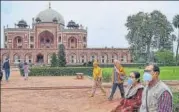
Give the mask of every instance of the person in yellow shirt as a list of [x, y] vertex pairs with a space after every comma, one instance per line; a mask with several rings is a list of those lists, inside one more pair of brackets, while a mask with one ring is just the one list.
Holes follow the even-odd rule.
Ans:
[[89, 96], [93, 97], [95, 93], [97, 87], [101, 87], [100, 88], [104, 95], [106, 95], [106, 93], [102, 85], [102, 69], [100, 68], [98, 63], [96, 59], [93, 63], [93, 81], [92, 94]]
[[121, 97], [124, 98], [124, 91], [123, 82], [125, 78], [126, 73], [125, 73], [124, 69], [120, 63], [120, 61], [118, 60], [114, 60], [114, 66], [112, 74], [112, 82], [113, 84], [111, 93], [108, 99], [111, 100], [113, 99], [113, 96], [116, 90], [117, 86], [118, 86], [119, 89], [121, 94]]

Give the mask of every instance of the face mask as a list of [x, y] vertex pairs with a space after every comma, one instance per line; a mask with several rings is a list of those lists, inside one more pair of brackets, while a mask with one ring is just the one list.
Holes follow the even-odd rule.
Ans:
[[128, 85], [132, 85], [133, 83], [133, 81], [130, 77], [127, 82], [128, 82]]
[[152, 75], [149, 73], [145, 72], [143, 76], [143, 81], [148, 82], [152, 81]]

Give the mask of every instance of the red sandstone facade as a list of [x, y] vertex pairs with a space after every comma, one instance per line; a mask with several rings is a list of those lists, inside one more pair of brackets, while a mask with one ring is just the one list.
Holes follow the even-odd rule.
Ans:
[[58, 51], [58, 45], [60, 44], [64, 44], [66, 51], [66, 56], [67, 64], [82, 64], [86, 62], [92, 61], [94, 59], [98, 59], [98, 61], [102, 64], [109, 63], [113, 63], [113, 60], [116, 59], [121, 60], [122, 63], [131, 63], [131, 56], [128, 48], [88, 48], [87, 45], [87, 29], [84, 29], [82, 25], [79, 25], [72, 21], [68, 22], [67, 28], [65, 28], [65, 23], [63, 18], [60, 14], [49, 7], [49, 8], [41, 12], [37, 15], [35, 19], [32, 19], [33, 23], [32, 24], [32, 28], [28, 27], [27, 23], [23, 20], [19, 21], [19, 23], [15, 26], [19, 26], [18, 27], [12, 28], [4, 27], [4, 44], [5, 48], [1, 48], [1, 61], [5, 60], [6, 56], [10, 58], [10, 63], [12, 64], [17, 63], [24, 60], [27, 62], [35, 64], [41, 63], [46, 64], [50, 64], [51, 57], [52, 53], [57, 53]]

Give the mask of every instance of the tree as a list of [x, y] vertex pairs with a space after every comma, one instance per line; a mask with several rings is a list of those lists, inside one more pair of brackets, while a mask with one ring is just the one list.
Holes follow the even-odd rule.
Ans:
[[[176, 61], [177, 65], [179, 65], [179, 60]], [[179, 54], [175, 56], [175, 60], [177, 56], [178, 58], [179, 56]]]
[[157, 50], [164, 49], [171, 50], [172, 46], [171, 36], [170, 34], [173, 30], [171, 23], [167, 20], [166, 16], [161, 13], [160, 11], [154, 10], [153, 12], [149, 13], [140, 12], [134, 15], [128, 16], [126, 26], [127, 27], [129, 32], [128, 33], [126, 36], [126, 38], [129, 44], [132, 49], [131, 51], [134, 56], [133, 60], [137, 59], [136, 60], [140, 57], [143, 57], [148, 63], [151, 59], [152, 54], [151, 53], [152, 50], [159, 49]]
[[66, 61], [65, 48], [63, 44], [60, 44], [59, 47], [58, 56], [58, 60], [59, 64], [58, 62], [59, 67], [64, 67], [66, 65]]
[[176, 56], [176, 65], [178, 65], [177, 60], [178, 60], [178, 56], [179, 42], [179, 15], [177, 15], [173, 18], [173, 22], [172, 22], [175, 28], [178, 29], [178, 38], [176, 39], [177, 43]]
[[[177, 37], [175, 34], [172, 34], [172, 42], [174, 42], [176, 41]], [[172, 43], [172, 45], [174, 49], [174, 44]], [[172, 50], [174, 52], [173, 48]], [[175, 59], [176, 59], [176, 58], [175, 57]]]
[[58, 62], [57, 59], [58, 61], [56, 54], [54, 52], [51, 57], [52, 61], [51, 59], [51, 67], [57, 67], [58, 66]]
[[164, 65], [168, 65], [173, 64], [174, 61], [173, 52], [172, 52], [168, 50], [160, 50], [161, 51], [157, 51], [155, 54], [155, 56], [157, 63], [163, 63]]

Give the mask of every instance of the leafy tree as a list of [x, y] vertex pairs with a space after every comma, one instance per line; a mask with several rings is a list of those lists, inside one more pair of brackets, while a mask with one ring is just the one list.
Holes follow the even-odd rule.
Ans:
[[173, 52], [172, 52], [168, 50], [160, 50], [161, 51], [157, 51], [155, 54], [155, 56], [157, 63], [163, 63], [164, 65], [168, 65], [173, 64], [174, 61]]
[[60, 67], [64, 67], [66, 65], [66, 61], [65, 48], [63, 44], [60, 44], [59, 47], [58, 56], [58, 60], [59, 64], [58, 62], [59, 66]]
[[55, 53], [53, 53], [51, 57], [52, 61], [51, 59], [51, 67], [57, 67], [58, 65], [58, 61], [57, 57]]
[[171, 50], [172, 46], [171, 36], [170, 34], [173, 30], [171, 23], [167, 20], [166, 16], [161, 13], [160, 11], [154, 10], [153, 12], [149, 13], [140, 12], [134, 15], [128, 16], [126, 26], [128, 29], [128, 33], [126, 36], [126, 38], [129, 44], [132, 49], [131, 51], [134, 56], [133, 59], [134, 60], [140, 57], [145, 58], [146, 61], [147, 59], [147, 62], [151, 61], [151, 55], [152, 57], [151, 51], [158, 49], [158, 50], [163, 49]]
[[175, 58], [176, 62], [176, 66], [177, 64], [178, 56], [179, 42], [179, 15], [177, 15], [173, 18], [173, 22], [172, 22], [175, 28], [178, 29], [178, 38], [176, 39], [177, 43], [176, 56], [176, 60]]
[[[176, 61], [177, 65], [179, 65], [179, 59]], [[179, 53], [175, 58], [176, 60], [176, 57], [179, 57]]]

